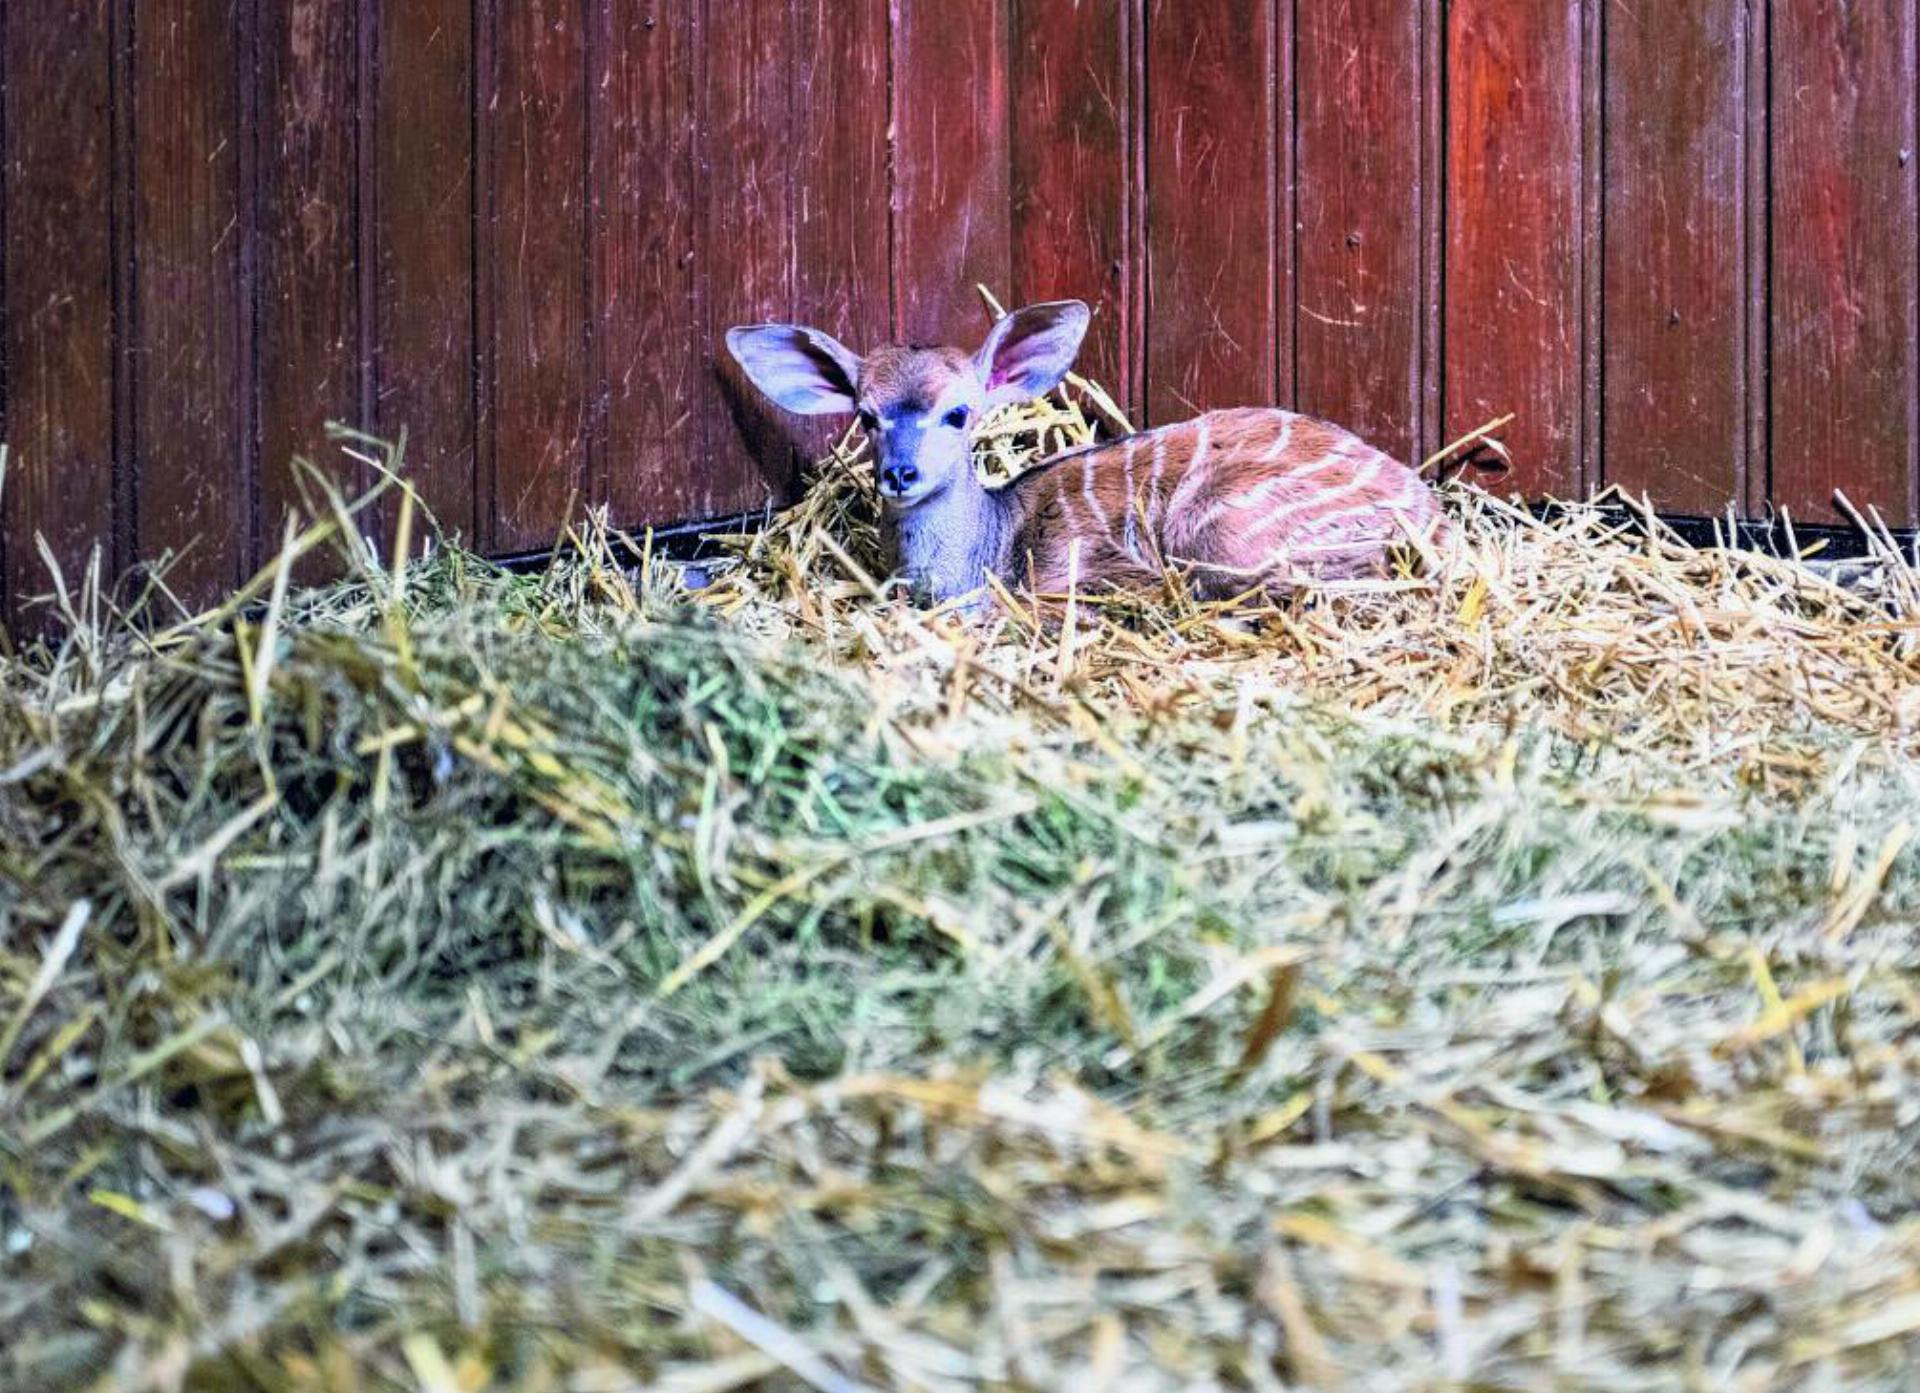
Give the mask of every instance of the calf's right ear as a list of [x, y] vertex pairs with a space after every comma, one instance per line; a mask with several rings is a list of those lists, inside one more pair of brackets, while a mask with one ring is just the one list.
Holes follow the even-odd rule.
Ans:
[[727, 346], [747, 376], [769, 398], [788, 411], [803, 415], [846, 414], [857, 410], [857, 388], [862, 359], [831, 336], [799, 325], [770, 324], [733, 328], [726, 335]]

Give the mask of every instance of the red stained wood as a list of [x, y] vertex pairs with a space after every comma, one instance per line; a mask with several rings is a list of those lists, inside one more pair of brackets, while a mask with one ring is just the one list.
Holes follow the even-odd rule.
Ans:
[[1339, 422], [1403, 461], [1416, 454], [1421, 392], [1421, 75], [1419, 10], [1401, 0], [1333, 0], [1302, 7], [1298, 19], [1296, 196], [1299, 220], [1296, 338], [1298, 410]]
[[688, 496], [697, 515], [709, 516], [755, 508], [791, 494], [796, 477], [795, 428], [746, 384], [724, 348], [724, 331], [735, 325], [789, 319], [793, 313], [793, 105], [790, 10], [787, 0], [709, 0], [704, 17], [704, 144], [707, 156], [702, 255], [706, 339], [700, 364], [707, 430], [707, 453], [691, 470]]
[[1266, 0], [1149, 0], [1146, 39], [1148, 207], [1145, 230], [1148, 278], [1146, 399], [1149, 419], [1163, 423], [1212, 407], [1260, 404], [1274, 399], [1278, 350], [1274, 13]]
[[1012, 297], [1019, 303], [1078, 297], [1093, 307], [1094, 319], [1077, 369], [1103, 383], [1124, 402], [1132, 395], [1134, 356], [1127, 334], [1131, 319], [1132, 107], [1129, 70], [1131, 5], [1077, 3], [1068, 5], [1015, 5], [1010, 43], [1013, 144], [1011, 149]]
[[[886, 0], [798, 0], [794, 13], [794, 123], [795, 319], [820, 327], [862, 352], [890, 340], [889, 196], [887, 166], [889, 23]], [[831, 420], [797, 432], [809, 456], [818, 456], [847, 425]]]
[[359, 37], [355, 8], [331, 0], [292, 0], [262, 8], [259, 48], [261, 163], [259, 338], [261, 541], [277, 548], [286, 514], [302, 510], [293, 457], [304, 455], [355, 492], [367, 482], [325, 439], [328, 420], [365, 424], [362, 407], [356, 102], [358, 93]]
[[491, 544], [506, 550], [536, 547], [551, 541], [588, 503], [589, 328], [587, 243], [586, 0], [494, 0], [493, 82], [486, 113], [490, 144], [489, 215], [481, 220], [492, 315], [491, 437], [493, 498]]
[[1661, 508], [1693, 514], [1717, 514], [1740, 495], [1745, 450], [1744, 211], [1745, 44], [1743, 0], [1696, 0], [1677, 6], [1607, 6], [1604, 331], [1604, 480], [1650, 498]]
[[111, 579], [114, 499], [112, 322], [113, 307], [111, 102], [108, 5], [93, 3], [13, 9], [4, 26], [6, 208], [4, 358], [9, 386], [5, 434], [12, 448], [0, 515], [5, 541], [4, 593], [15, 616], [29, 599], [53, 589], [34, 538], [43, 535], [71, 590], [77, 588], [96, 547], [101, 549], [104, 578]]
[[1747, 153], [1744, 190], [1745, 276], [1744, 336], [1745, 428], [1742, 511], [1750, 517], [1768, 511], [1771, 452], [1770, 332], [1771, 268], [1771, 197], [1770, 24], [1767, 6], [1750, 6], [1747, 15], [1744, 133]]
[[686, 5], [615, 3], [600, 7], [594, 45], [592, 189], [595, 281], [593, 294], [605, 414], [598, 494], [607, 500], [617, 524], [689, 519], [701, 510], [694, 478], [703, 465], [699, 386], [696, 373], [702, 337], [695, 316], [693, 7]]
[[1003, 299], [1011, 294], [1012, 266], [1008, 196], [1010, 171], [1007, 0], [947, 0], [939, 4], [894, 0], [895, 271], [899, 334], [905, 341], [968, 344], [978, 343], [991, 323], [975, 288], [981, 284]]
[[250, 549], [253, 495], [244, 393], [245, 357], [241, 255], [247, 232], [242, 192], [241, 8], [231, 0], [147, 0], [135, 14], [132, 46], [135, 314], [134, 452], [137, 471], [136, 555], [150, 562], [168, 550], [180, 554], [168, 582], [189, 604], [210, 601], [239, 580]]
[[1856, 507], [1877, 506], [1890, 521], [1914, 521], [1916, 364], [1916, 260], [1914, 60], [1914, 0], [1785, 0], [1773, 10], [1774, 128], [1772, 364], [1774, 501], [1800, 519], [1838, 518], [1834, 492], [1842, 489]]
[[1583, 325], [1582, 6], [1559, 0], [1455, 0], [1451, 7], [1449, 189], [1445, 326], [1446, 434], [1459, 435], [1509, 411], [1519, 417], [1503, 434], [1516, 459], [1509, 486], [1529, 493], [1573, 494], [1581, 486]]
[[372, 250], [377, 311], [371, 328], [375, 424], [390, 439], [407, 432], [407, 474], [442, 527], [473, 541], [478, 534], [475, 434], [473, 17], [470, 4], [431, 0], [381, 0], [377, 6], [377, 87], [372, 97]]
[[1446, 0], [1420, 0], [1422, 158], [1420, 201], [1421, 386], [1417, 453], [1423, 460], [1443, 446], [1444, 408], [1443, 394], [1445, 198], [1447, 41]]
[[77, 0], [6, 9], [4, 32], [4, 368], [13, 469], [0, 509], [0, 574], [11, 608], [44, 586], [36, 530], [75, 578], [101, 538], [117, 563], [188, 548], [172, 578], [191, 602], [215, 598], [276, 535], [297, 451], [344, 463], [319, 437], [330, 416], [409, 433], [411, 475], [444, 525], [497, 550], [545, 545], [578, 505], [604, 498], [626, 526], [727, 514], [791, 494], [797, 447], [815, 452], [836, 430], [782, 416], [743, 384], [720, 346], [727, 326], [777, 317], [815, 322], [861, 349], [893, 337], [970, 342], [986, 328], [977, 282], [1013, 302], [1076, 294], [1098, 310], [1082, 364], [1146, 420], [1277, 399], [1341, 422], [1407, 458], [1509, 410], [1518, 489], [1540, 494], [1618, 482], [1678, 512], [1784, 504], [1804, 519], [1833, 519], [1836, 488], [1899, 524], [1920, 517], [1920, 138], [1915, 112], [1917, 0], [1702, 0], [1660, 5], [1587, 0], [685, 0]]

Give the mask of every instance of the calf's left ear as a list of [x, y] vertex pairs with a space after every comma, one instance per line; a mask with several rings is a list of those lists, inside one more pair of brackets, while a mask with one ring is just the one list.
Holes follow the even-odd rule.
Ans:
[[989, 407], [1031, 400], [1054, 388], [1070, 370], [1087, 330], [1092, 315], [1086, 303], [1076, 300], [1043, 303], [1022, 308], [998, 320], [975, 357]]

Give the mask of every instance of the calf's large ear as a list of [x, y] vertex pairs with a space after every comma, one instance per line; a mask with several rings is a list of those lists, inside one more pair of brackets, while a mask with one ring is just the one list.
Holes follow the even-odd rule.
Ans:
[[790, 412], [803, 415], [845, 414], [857, 410], [857, 387], [862, 359], [830, 335], [798, 325], [769, 324], [731, 328], [726, 337], [727, 347], [750, 380], [773, 401]]
[[1030, 400], [1054, 388], [1070, 370], [1088, 328], [1091, 313], [1087, 305], [1077, 299], [1037, 304], [1020, 309], [998, 320], [975, 357], [990, 407]]

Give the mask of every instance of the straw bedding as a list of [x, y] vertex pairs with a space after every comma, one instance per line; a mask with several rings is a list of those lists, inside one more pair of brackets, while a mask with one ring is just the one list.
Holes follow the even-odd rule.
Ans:
[[[1871, 589], [1841, 589], [1793, 562], [1702, 551], [1594, 508], [1545, 521], [1459, 488], [1455, 553], [1275, 606], [1078, 595], [981, 624], [913, 609], [884, 587], [863, 460], [842, 449], [801, 504], [693, 575], [661, 560], [624, 570], [590, 521], [542, 577], [510, 577], [448, 545], [397, 570], [346, 547], [347, 579], [303, 592], [276, 563], [233, 605], [136, 636], [76, 580], [64, 645], [8, 659], [0, 676], [0, 1388], [264, 1389], [1904, 1389], [1920, 1356], [1920, 868], [1911, 821], [1920, 802], [1920, 573], [1885, 543]], [[990, 431], [982, 467], [1010, 473], [1116, 414], [1087, 383]], [[288, 558], [357, 531], [357, 518], [315, 479], [315, 523]]]

